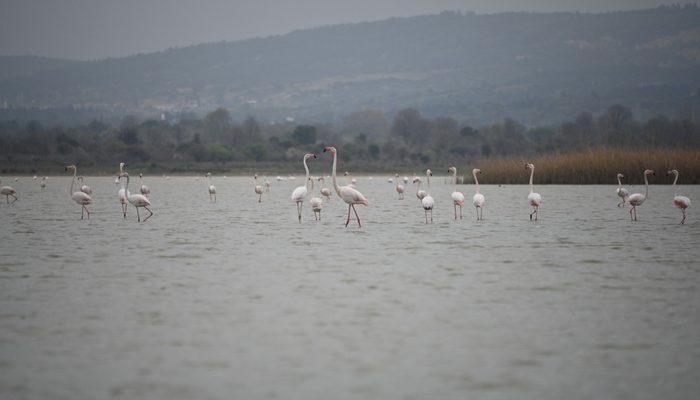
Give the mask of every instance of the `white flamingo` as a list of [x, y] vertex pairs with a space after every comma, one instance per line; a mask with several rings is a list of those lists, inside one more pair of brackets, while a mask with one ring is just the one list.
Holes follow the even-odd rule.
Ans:
[[[119, 189], [118, 194], [119, 200], [122, 207], [123, 217], [125, 220], [127, 216], [128, 201], [128, 197], [130, 194], [123, 186]], [[120, 184], [121, 180], [119, 179], [124, 172], [125, 163], [121, 162], [119, 165], [119, 174], [115, 182], [116, 184]]]
[[[151, 204], [146, 196], [139, 194], [132, 194], [128, 191], [129, 181], [129, 175], [127, 172], [123, 172], [120, 177], [126, 177], [126, 183], [125, 190], [128, 195], [128, 199], [129, 203], [133, 205], [136, 209], [138, 222], [145, 222], [149, 218], [155, 214], [148, 208]], [[149, 215], [142, 221], [140, 219], [139, 208], [143, 208], [149, 212]]]
[[328, 200], [330, 200], [331, 195], [331, 191], [329, 188], [325, 187], [325, 178], [322, 176], [321, 175], [318, 179], [322, 184], [322, 186], [320, 190], [320, 193]]
[[529, 204], [533, 207], [533, 211], [530, 214], [530, 220], [532, 220], [534, 214], [534, 218], [537, 222], [538, 218], [538, 213], [539, 207], [542, 203], [542, 199], [540, 194], [535, 192], [533, 188], [534, 164], [530, 163], [525, 165], [525, 168], [530, 170], [530, 174], [529, 187], [530, 191], [528, 196], [528, 200]]
[[12, 203], [16, 202], [19, 199], [16, 197], [16, 193], [17, 193], [15, 189], [9, 186], [4, 186], [0, 187], [0, 195], [5, 195], [7, 204], [11, 204], [9, 201], [9, 196], [13, 197], [13, 199]]
[[308, 192], [309, 176], [309, 171], [307, 163], [307, 160], [311, 158], [317, 158], [316, 154], [310, 153], [306, 153], [303, 158], [303, 165], [305, 169], [305, 185], [295, 188], [291, 196], [291, 200], [296, 203], [298, 214], [298, 222], [301, 223], [302, 210], [303, 202]]
[[139, 173], [139, 177], [141, 182], [140, 190], [141, 194], [147, 197], [150, 193], [150, 189], [147, 185], [143, 184], [143, 174], [141, 173]]
[[357, 204], [369, 205], [368, 201], [363, 194], [353, 187], [349, 185], [345, 186], [338, 186], [336, 176], [337, 155], [337, 151], [335, 147], [325, 147], [323, 152], [330, 152], [333, 154], [332, 175], [332, 180], [334, 188], [339, 197], [348, 205], [348, 215], [345, 227], [347, 227], [350, 221], [350, 214], [351, 210], [354, 211], [359, 227], [361, 227], [361, 222], [358, 214], [354, 206]]
[[690, 207], [692, 201], [687, 197], [678, 195], [676, 188], [676, 184], [679, 176], [679, 172], [675, 169], [667, 172], [670, 175], [674, 175], [673, 187], [674, 189], [674, 196], [672, 202], [677, 208], [681, 210], [682, 214], [682, 219], [680, 224], [684, 224], [686, 217], [686, 209]]
[[477, 174], [481, 174], [483, 172], [479, 169], [475, 169], [472, 170], [475, 183], [475, 193], [473, 197], [473, 205], [475, 206], [476, 210], [477, 217], [477, 221], [483, 221], [483, 209], [485, 206], [485, 196], [480, 193], [480, 188], [479, 183], [477, 178]]
[[429, 194], [430, 190], [430, 178], [432, 175], [432, 171], [428, 168], [426, 171], [427, 186], [428, 188], [426, 196], [420, 201], [425, 212], [426, 225], [428, 222], [428, 211], [430, 211], [430, 223], [433, 223], [433, 215], [434, 201], [433, 197]]
[[44, 175], [41, 179], [40, 186], [42, 190], [44, 190], [46, 186], [46, 178]]
[[457, 221], [457, 207], [459, 207], [459, 219], [462, 219], [462, 207], [465, 201], [465, 198], [463, 193], [457, 190], [457, 169], [454, 165], [448, 168], [448, 173], [453, 173], [453, 180], [454, 190], [451, 194], [452, 199], [454, 208], [454, 217]]
[[210, 202], [216, 202], [216, 187], [212, 184], [211, 183], [211, 174], [209, 171], [206, 175], [206, 179], [208, 186], [208, 192], [210, 196]]
[[399, 184], [399, 175], [398, 173], [394, 176], [396, 176], [396, 182], [395, 189], [398, 194], [398, 198], [399, 200], [403, 200], [404, 199], [404, 195], [405, 189], [404, 185]]
[[[323, 202], [321, 198], [314, 196], [309, 201], [316, 220], [321, 220], [321, 213], [323, 206], [322, 204]], [[310, 179], [311, 185], [311, 192], [313, 195], [314, 186], [314, 182], [313, 178]]]
[[271, 183], [270, 182], [267, 178], [264, 183], [265, 191], [265, 192], [269, 192], [270, 190]]
[[417, 199], [418, 197], [419, 203], [423, 201], [421, 200], [427, 196], [427, 191], [423, 190], [420, 189], [422, 181], [420, 177], [416, 176], [415, 178], [414, 176], [413, 183], [416, 184], [417, 182], [417, 188], [416, 195]]
[[80, 191], [89, 195], [93, 194], [92, 193], [92, 189], [90, 186], [82, 184], [84, 183], [84, 179], [83, 176], [78, 176], [77, 179], [81, 184]]
[[616, 189], [616, 193], [619, 198], [620, 196], [620, 202], [616, 205], [619, 207], [624, 206], [626, 199], [629, 195], [628, 190], [622, 187], [621, 179], [624, 178], [624, 175], [618, 172], [617, 176], [618, 184], [618, 188]]
[[[254, 189], [255, 193], [259, 195], [259, 197], [258, 202], [261, 203], [262, 201], [263, 187], [260, 185], [255, 185]], [[258, 177], [256, 173], [254, 176], [255, 183], [257, 183], [257, 181]]]
[[83, 219], [86, 212], [87, 214], [87, 218], [90, 219], [90, 210], [86, 207], [92, 203], [92, 199], [86, 192], [82, 191], [73, 191], [77, 173], [77, 169], [75, 165], [70, 165], [65, 167], [65, 171], [73, 170], [73, 178], [69, 190], [69, 194], [74, 202], [81, 205], [81, 220]]
[[632, 221], [637, 221], [636, 208], [637, 207], [642, 205], [648, 197], [648, 176], [655, 176], [655, 171], [647, 169], [644, 172], [645, 190], [645, 194], [637, 193], [632, 194], [628, 197], [628, 201], [631, 206], [629, 213]]

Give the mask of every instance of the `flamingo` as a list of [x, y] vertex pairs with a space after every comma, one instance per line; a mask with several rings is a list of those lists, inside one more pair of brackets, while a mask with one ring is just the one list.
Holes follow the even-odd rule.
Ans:
[[[263, 187], [260, 185], [255, 185], [254, 189], [255, 193], [259, 195], [259, 197], [258, 202], [261, 203], [262, 201]], [[255, 182], [257, 183], [258, 176], [255, 173], [254, 178]]]
[[46, 178], [44, 175], [41, 180], [40, 185], [41, 189], [44, 190], [46, 186]]
[[457, 185], [457, 169], [454, 165], [448, 168], [448, 173], [453, 173], [453, 183], [455, 186], [454, 190], [451, 194], [452, 199], [454, 208], [454, 217], [457, 221], [457, 207], [459, 207], [459, 219], [462, 219], [462, 207], [465, 201], [464, 193], [457, 191], [456, 183]]
[[648, 197], [648, 176], [655, 176], [655, 172], [652, 170], [646, 169], [643, 174], [644, 174], [645, 186], [645, 194], [637, 193], [632, 194], [628, 197], [628, 201], [631, 206], [629, 213], [632, 221], [637, 221], [636, 211], [636, 207], [642, 205]]
[[291, 196], [292, 201], [296, 203], [297, 207], [298, 215], [298, 222], [301, 223], [302, 207], [304, 199], [308, 193], [309, 173], [307, 162], [308, 158], [317, 158], [316, 154], [310, 153], [306, 153], [303, 158], [303, 165], [305, 169], [305, 185], [295, 188]]
[[328, 200], [330, 200], [331, 195], [331, 191], [329, 188], [325, 187], [325, 178], [322, 176], [317, 179], [321, 182], [322, 182], [322, 186], [320, 190], [320, 193]]
[[[128, 191], [129, 181], [129, 175], [127, 172], [123, 172], [119, 177], [126, 177], [126, 183], [125, 190], [128, 196], [128, 200], [136, 209], [138, 222], [145, 222], [149, 218], [155, 214], [148, 208], [151, 204], [146, 196], [139, 194], [132, 194]], [[142, 221], [140, 219], [139, 208], [145, 208], [150, 214]]]
[[[125, 220], [127, 215], [128, 201], [128, 196], [131, 194], [123, 187], [121, 187], [118, 192], [118, 195], [121, 206], [122, 206], [123, 217]], [[120, 184], [120, 178], [124, 171], [125, 163], [121, 162], [119, 165], [119, 174], [115, 182], [116, 184]]]
[[73, 170], [73, 178], [69, 190], [69, 194], [74, 202], [81, 205], [81, 220], [83, 220], [86, 212], [87, 214], [87, 218], [90, 219], [90, 210], [86, 207], [92, 203], [92, 198], [86, 192], [81, 189], [80, 191], [73, 191], [77, 173], [77, 167], [74, 165], [70, 165], [65, 167], [65, 171]]
[[626, 198], [627, 198], [629, 194], [627, 190], [626, 189], [622, 187], [621, 179], [624, 178], [624, 175], [618, 172], [617, 177], [618, 183], [618, 187], [616, 191], [617, 196], [621, 198], [621, 201], [616, 205], [619, 207], [624, 206]]
[[405, 183], [403, 184], [408, 184], [409, 180], [408, 176], [404, 176], [402, 179], [402, 181]]
[[472, 170], [475, 183], [475, 193], [473, 197], [473, 203], [476, 209], [477, 221], [482, 220], [483, 222], [483, 209], [485, 205], [485, 196], [480, 193], [480, 188], [479, 183], [477, 178], [477, 174], [481, 174], [483, 172], [479, 169], [474, 169]]
[[353, 187], [349, 185], [345, 186], [338, 186], [336, 176], [337, 155], [337, 151], [335, 147], [325, 147], [323, 152], [330, 152], [333, 154], [332, 175], [332, 180], [334, 188], [337, 194], [348, 206], [348, 215], [345, 227], [347, 227], [350, 221], [350, 214], [351, 210], [354, 211], [359, 226], [361, 229], [361, 222], [358, 214], [354, 206], [357, 204], [369, 205], [368, 201], [363, 194]]
[[[421, 201], [422, 206], [425, 212], [426, 225], [428, 222], [428, 211], [430, 211], [430, 223], [433, 223], [433, 217], [434, 199], [430, 194], [426, 194], [426, 195]], [[430, 191], [430, 178], [432, 175], [432, 171], [429, 169], [427, 169], [426, 172], [428, 191]]]
[[212, 184], [211, 183], [211, 174], [209, 171], [205, 176], [206, 179], [208, 184], [209, 184], [208, 188], [208, 192], [210, 196], [210, 202], [216, 202], [216, 187]]
[[[315, 196], [310, 199], [310, 204], [316, 220], [321, 220], [321, 212], [323, 207], [322, 203], [323, 203], [321, 198]], [[311, 191], [313, 194], [314, 183], [313, 178], [310, 179], [311, 185]]]
[[538, 214], [539, 206], [541, 205], [542, 199], [540, 194], [533, 191], [533, 184], [534, 168], [535, 170], [534, 164], [530, 163], [525, 164], [526, 171], [528, 168], [531, 172], [530, 175], [529, 186], [530, 192], [528, 196], [528, 200], [529, 204], [533, 207], [533, 211], [530, 214], [530, 220], [533, 220], [533, 214], [536, 222], [538, 219]]
[[413, 183], [417, 183], [417, 188], [416, 195], [417, 199], [418, 197], [419, 203], [421, 203], [423, 198], [427, 197], [427, 192], [424, 190], [420, 190], [420, 187], [422, 182], [421, 178], [416, 176], [415, 178], [414, 176]]
[[686, 217], [686, 209], [691, 206], [691, 202], [689, 198], [685, 196], [680, 196], [675, 189], [677, 181], [679, 176], [679, 171], [675, 170], [668, 171], [668, 175], [674, 174], [673, 186], [674, 190], [674, 196], [672, 202], [676, 207], [682, 211], [683, 218], [679, 224], [684, 224]]
[[266, 179], [264, 183], [265, 191], [265, 192], [269, 192], [270, 190], [270, 185], [271, 187], [270, 181]]
[[[91, 195], [92, 193], [92, 188], [89, 186], [83, 184], [80, 188], [80, 191], [86, 194]], [[77, 180], [82, 184], [84, 180], [83, 176], [79, 176], [78, 175]]]
[[141, 185], [140, 190], [141, 194], [147, 197], [150, 193], [150, 189], [147, 185], [143, 184], [143, 174], [141, 173], [139, 173], [139, 177], [142, 184]]
[[7, 204], [11, 204], [9, 201], [9, 196], [13, 197], [13, 199], [12, 203], [16, 202], [19, 199], [16, 197], [16, 193], [17, 193], [15, 189], [9, 186], [4, 186], [0, 187], [0, 195], [5, 195]]
[[405, 188], [403, 185], [399, 184], [399, 175], [398, 173], [394, 176], [396, 176], [396, 184], [395, 189], [398, 194], [399, 198], [398, 196], [399, 201], [404, 199], [404, 194]]

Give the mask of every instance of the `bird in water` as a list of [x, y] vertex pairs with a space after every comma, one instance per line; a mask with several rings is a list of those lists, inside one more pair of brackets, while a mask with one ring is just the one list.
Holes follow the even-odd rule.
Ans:
[[74, 185], [76, 180], [77, 172], [77, 167], [74, 165], [70, 165], [65, 167], [65, 171], [73, 170], [73, 178], [69, 190], [69, 194], [74, 202], [81, 205], [81, 220], [84, 219], [85, 214], [87, 213], [87, 219], [91, 218], [90, 217], [90, 212], [87, 206], [91, 204], [92, 200], [91, 196], [82, 190], [74, 192]]
[[676, 190], [676, 185], [679, 175], [679, 171], [675, 170], [668, 171], [668, 175], [674, 175], [673, 187], [674, 191], [674, 196], [672, 200], [673, 205], [680, 209], [682, 213], [682, 219], [680, 224], [684, 224], [686, 217], [686, 209], [690, 207], [692, 201], [688, 197], [679, 195]]
[[84, 180], [83, 176], [78, 176], [77, 179], [81, 184], [80, 191], [89, 195], [93, 194], [91, 193], [93, 192], [91, 187], [87, 185], [84, 184]]
[[[17, 193], [15, 189], [9, 186], [3, 186], [1, 187], [0, 188], [0, 195], [5, 195], [7, 204], [10, 204], [11, 204], [17, 201], [18, 199], [16, 195]], [[9, 197], [13, 197], [13, 201], [10, 203], [9, 198]]]
[[624, 206], [626, 200], [629, 195], [627, 189], [623, 188], [622, 185], [621, 179], [624, 178], [624, 175], [618, 172], [617, 177], [618, 183], [618, 187], [615, 192], [616, 192], [617, 196], [621, 199], [619, 203], [616, 205], [619, 207]]
[[429, 194], [430, 190], [430, 178], [432, 175], [432, 171], [429, 169], [426, 170], [427, 188], [427, 193], [425, 197], [421, 201], [422, 206], [425, 212], [425, 216], [426, 224], [428, 223], [428, 210], [430, 213], [430, 223], [433, 223], [433, 215], [434, 201], [433, 197]]
[[534, 164], [530, 163], [525, 164], [525, 169], [530, 171], [529, 190], [530, 190], [529, 194], [527, 198], [529, 203], [533, 208], [533, 210], [530, 214], [530, 220], [532, 220], [534, 214], [534, 220], [537, 221], [539, 208], [542, 202], [542, 196], [538, 193], [534, 192], [533, 186], [534, 168], [535, 170]]
[[308, 153], [304, 155], [302, 162], [305, 169], [305, 185], [295, 188], [291, 196], [291, 200], [296, 203], [298, 215], [298, 222], [301, 223], [302, 210], [303, 202], [305, 198], [308, 193], [309, 177], [309, 171], [307, 163], [307, 160], [311, 158], [315, 159], [318, 157], [312, 153]]
[[634, 193], [628, 197], [628, 201], [631, 206], [629, 213], [632, 221], [637, 221], [636, 208], [644, 203], [648, 197], [648, 186], [649, 188], [648, 179], [649, 176], [655, 176], [655, 171], [648, 169], [643, 172], [645, 184], [645, 193]]
[[475, 183], [475, 193], [473, 197], [473, 205], [475, 206], [476, 210], [477, 217], [477, 221], [483, 221], [483, 210], [485, 206], [485, 196], [480, 193], [480, 188], [477, 176], [477, 174], [481, 174], [483, 172], [479, 169], [474, 168], [473, 171], [473, 175]]
[[337, 149], [334, 147], [325, 147], [323, 151], [324, 153], [329, 152], [333, 155], [332, 174], [332, 180], [333, 186], [337, 194], [348, 206], [348, 214], [345, 226], [346, 228], [350, 221], [350, 214], [353, 210], [359, 227], [361, 228], [361, 223], [360, 218], [355, 208], [355, 205], [360, 204], [367, 206], [369, 203], [365, 196], [355, 188], [350, 185], [340, 186], [337, 183], [336, 171], [337, 161]]
[[150, 193], [150, 189], [147, 185], [143, 184], [143, 174], [141, 173], [139, 173], [139, 178], [141, 182], [140, 190], [141, 194], [147, 197]]
[[[261, 203], [262, 201], [263, 187], [260, 185], [255, 184], [254, 189], [255, 193], [259, 195], [259, 197], [258, 202]], [[257, 183], [258, 176], [255, 173], [254, 178], [255, 183]]]
[[[323, 202], [321, 198], [314, 196], [309, 200], [309, 201], [316, 220], [321, 220], [321, 213], [323, 206]], [[311, 188], [311, 192], [313, 195], [314, 185], [314, 179], [310, 177]]]
[[211, 182], [211, 174], [212, 173], [208, 172], [205, 177], [208, 185], [208, 192], [210, 196], [210, 201], [215, 203], [216, 201], [216, 188]]
[[[154, 213], [148, 208], [151, 204], [147, 197], [143, 195], [139, 194], [132, 194], [128, 191], [129, 181], [129, 175], [127, 172], [123, 172], [120, 176], [120, 178], [126, 178], [126, 183], [125, 190], [128, 195], [128, 199], [129, 203], [135, 207], [137, 214], [137, 221], [139, 222], [144, 222], [151, 217]], [[142, 221], [141, 221], [140, 217], [139, 208], [143, 208], [149, 212], [149, 215]]]
[[457, 220], [458, 212], [457, 214], [457, 209], [459, 206], [459, 219], [462, 219], [462, 207], [465, 201], [465, 198], [463, 193], [457, 190], [457, 168], [454, 166], [450, 166], [448, 169], [448, 173], [453, 173], [453, 181], [454, 189], [451, 194], [451, 198], [453, 203], [454, 211], [454, 219]]
[[396, 184], [395, 189], [398, 194], [398, 198], [399, 200], [403, 200], [404, 199], [404, 195], [405, 189], [404, 185], [400, 184], [399, 181], [399, 175], [397, 172], [396, 177]]

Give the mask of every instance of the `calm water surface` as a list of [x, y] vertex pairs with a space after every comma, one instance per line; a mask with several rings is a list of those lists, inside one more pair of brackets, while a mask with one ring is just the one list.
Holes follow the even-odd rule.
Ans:
[[[617, 208], [614, 186], [537, 186], [544, 199], [539, 222], [528, 221], [527, 186], [483, 186], [487, 201], [484, 222], [475, 222], [473, 207], [465, 206], [463, 220], [454, 222], [449, 197], [452, 188], [436, 177], [431, 191], [436, 200], [435, 223], [427, 226], [411, 184], [402, 202], [384, 178], [359, 178], [358, 187], [373, 204], [358, 208], [364, 228], [343, 228], [347, 207], [335, 197], [324, 205], [323, 220], [316, 222], [306, 202], [303, 223], [298, 225], [290, 192], [304, 181], [272, 182], [271, 192], [258, 205], [251, 178], [215, 178], [219, 202], [210, 204], [204, 181], [188, 177], [147, 179], [155, 216], [139, 225], [132, 207], [126, 222], [121, 216], [113, 178], [86, 179], [95, 191], [92, 219], [80, 222], [80, 208], [68, 198], [68, 177], [51, 177], [45, 191], [26, 176], [14, 184], [21, 200], [13, 205], [0, 204], [0, 399], [463, 399], [697, 399], [700, 388], [700, 222], [692, 207], [685, 227], [677, 225], [681, 213], [671, 205], [672, 189], [667, 185], [651, 185], [649, 200], [638, 210], [639, 222], [631, 224], [626, 209]], [[681, 192], [700, 204], [700, 186], [680, 186]], [[470, 200], [473, 186], [459, 186]]]

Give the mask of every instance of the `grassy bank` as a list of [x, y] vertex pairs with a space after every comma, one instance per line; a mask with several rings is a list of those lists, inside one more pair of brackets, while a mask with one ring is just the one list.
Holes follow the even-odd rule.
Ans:
[[[609, 184], [616, 183], [616, 173], [622, 173], [625, 177], [623, 183], [643, 184], [642, 171], [647, 168], [655, 170], [657, 175], [651, 181], [667, 183], [666, 171], [676, 168], [680, 173], [679, 184], [700, 184], [700, 149], [616, 149], [599, 148], [562, 154], [542, 155], [529, 158], [517, 157], [486, 159], [473, 165], [484, 172], [479, 178], [480, 183], [509, 184], [527, 183], [529, 175], [523, 166], [527, 162], [535, 163], [535, 184]], [[470, 174], [465, 174], [464, 183], [471, 183], [473, 179]]]

